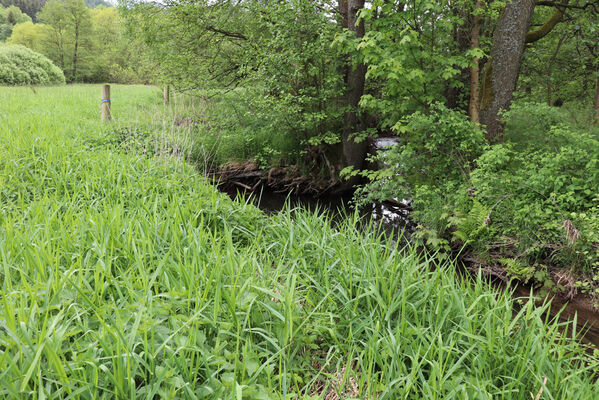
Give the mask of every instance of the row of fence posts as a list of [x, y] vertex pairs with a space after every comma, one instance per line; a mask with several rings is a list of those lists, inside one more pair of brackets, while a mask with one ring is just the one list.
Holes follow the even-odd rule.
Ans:
[[[101, 89], [101, 121], [107, 122], [111, 120], [111, 108], [110, 89], [110, 85], [103, 85]], [[168, 106], [170, 99], [170, 89], [168, 85], [165, 85], [163, 92], [163, 105]]]

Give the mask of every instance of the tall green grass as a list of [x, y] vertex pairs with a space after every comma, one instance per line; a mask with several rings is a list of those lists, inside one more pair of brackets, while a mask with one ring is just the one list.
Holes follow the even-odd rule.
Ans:
[[[543, 317], [543, 309], [526, 304], [516, 315], [509, 294], [493, 292], [480, 278], [471, 283], [458, 279], [451, 264], [440, 264], [412, 251], [398, 251], [392, 241], [375, 234], [375, 229], [357, 230], [356, 216], [334, 226], [325, 217], [299, 211], [266, 216], [251, 205], [238, 203], [217, 192], [189, 165], [173, 159], [146, 156], [102, 141], [111, 131], [99, 121], [96, 85], [37, 90], [0, 88], [0, 390], [0, 398], [75, 399], [295, 399], [340, 398], [383, 399], [527, 399], [542, 392], [541, 399], [595, 399], [599, 386], [593, 377], [599, 364]], [[152, 88], [113, 88], [129, 98], [127, 106], [114, 102], [115, 119], [133, 121], [160, 99]]]

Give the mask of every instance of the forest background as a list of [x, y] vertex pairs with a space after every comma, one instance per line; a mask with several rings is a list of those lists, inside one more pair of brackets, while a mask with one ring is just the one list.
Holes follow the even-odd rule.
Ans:
[[144, 45], [126, 34], [127, 27], [117, 8], [113, 4], [100, 0], [54, 0], [48, 1], [2, 0], [0, 11], [0, 40], [9, 45], [21, 45], [46, 56], [63, 71], [67, 82], [80, 82], [151, 83], [155, 77], [154, 68], [144, 55]]

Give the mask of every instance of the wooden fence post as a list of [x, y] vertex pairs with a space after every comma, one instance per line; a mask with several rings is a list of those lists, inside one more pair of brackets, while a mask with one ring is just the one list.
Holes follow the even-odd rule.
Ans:
[[102, 100], [101, 101], [101, 117], [102, 121], [106, 122], [111, 120], [111, 114], [110, 91], [110, 85], [103, 85], [102, 87], [101, 96]]
[[167, 106], [169, 104], [170, 98], [170, 90], [168, 85], [165, 85], [164, 87], [163, 98], [163, 102], [164, 106]]

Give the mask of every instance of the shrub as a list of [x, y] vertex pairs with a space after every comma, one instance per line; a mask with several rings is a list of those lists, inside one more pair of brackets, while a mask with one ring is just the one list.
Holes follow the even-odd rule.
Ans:
[[63, 72], [46, 57], [23, 46], [17, 45], [0, 46], [0, 85], [15, 85], [38, 84], [65, 84], [65, 79]]
[[402, 143], [376, 157], [387, 167], [379, 171], [364, 173], [374, 181], [358, 191], [362, 202], [392, 198], [408, 198], [413, 200], [413, 218], [419, 225], [419, 230], [414, 236], [436, 250], [447, 250], [465, 245], [481, 259], [494, 263], [499, 262], [510, 275], [526, 280], [542, 277], [547, 266], [573, 271], [599, 280], [599, 161], [599, 140], [592, 130], [582, 129], [578, 122], [569, 120], [566, 112], [542, 104], [520, 103], [504, 114], [507, 128], [504, 143], [491, 146], [485, 145], [482, 133], [473, 128], [465, 116], [440, 106], [432, 106], [429, 114], [415, 113], [397, 125], [396, 130], [402, 134]]
[[597, 263], [599, 238], [595, 227], [599, 224], [597, 188], [599, 184], [599, 143], [592, 135], [574, 131], [569, 128], [554, 126], [545, 132], [545, 142], [523, 149], [513, 142], [495, 146], [478, 159], [478, 168], [472, 175], [472, 183], [476, 190], [476, 199], [494, 208], [490, 218], [497, 235], [496, 240], [501, 240], [500, 236], [511, 238], [517, 243], [514, 255], [532, 262], [557, 264], [564, 267], [579, 267], [586, 272]]
[[[474, 161], [487, 149], [483, 133], [475, 128], [466, 115], [449, 109], [441, 104], [432, 104], [428, 113], [417, 112], [398, 122], [393, 129], [402, 135], [401, 143], [388, 149], [377, 156], [375, 161], [385, 166], [377, 171], [361, 172], [373, 181], [368, 186], [358, 191], [358, 195], [366, 195], [362, 202], [367, 202], [392, 198], [410, 198], [417, 202], [421, 201], [429, 205], [439, 200], [439, 204], [447, 204], [449, 200], [445, 196], [455, 194], [459, 187], [465, 185], [469, 180], [470, 171], [474, 168]], [[349, 174], [355, 174], [360, 172], [353, 171]]]

